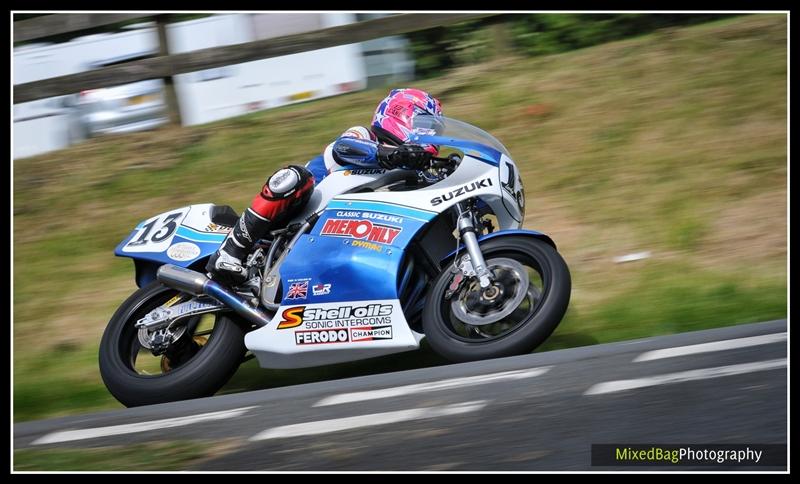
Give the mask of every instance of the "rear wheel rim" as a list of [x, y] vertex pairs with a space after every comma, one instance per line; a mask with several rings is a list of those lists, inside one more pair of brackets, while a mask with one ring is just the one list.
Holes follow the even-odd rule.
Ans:
[[151, 297], [137, 308], [128, 318], [122, 331], [119, 348], [122, 362], [127, 371], [141, 378], [160, 378], [188, 364], [200, 355], [213, 337], [214, 330], [219, 322], [219, 316], [212, 313], [195, 316], [185, 323], [188, 328], [178, 340], [172, 343], [164, 355], [154, 356], [149, 349], [141, 345], [138, 335], [138, 331], [134, 325], [137, 320], [153, 309], [165, 303], [178, 293], [173, 290], [166, 290]]

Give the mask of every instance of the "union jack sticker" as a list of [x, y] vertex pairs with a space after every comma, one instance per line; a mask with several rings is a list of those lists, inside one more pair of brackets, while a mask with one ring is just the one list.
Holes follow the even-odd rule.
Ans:
[[286, 296], [286, 299], [306, 299], [308, 290], [308, 281], [304, 281], [302, 282], [297, 282], [290, 284], [289, 289]]

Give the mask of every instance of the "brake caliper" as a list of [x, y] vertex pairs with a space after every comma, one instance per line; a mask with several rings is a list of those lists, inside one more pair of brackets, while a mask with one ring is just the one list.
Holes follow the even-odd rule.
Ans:
[[463, 273], [459, 270], [454, 274], [448, 287], [443, 297], [447, 300], [451, 299], [453, 295], [459, 291], [464, 281], [467, 279]]

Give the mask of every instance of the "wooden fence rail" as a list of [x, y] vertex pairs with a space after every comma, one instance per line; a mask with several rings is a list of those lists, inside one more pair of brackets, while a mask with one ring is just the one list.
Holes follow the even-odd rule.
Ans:
[[14, 21], [13, 26], [14, 35], [13, 39], [14, 43], [33, 40], [68, 33], [82, 31], [135, 19], [153, 17], [155, 14], [139, 14], [53, 14], [22, 20]]
[[[13, 102], [17, 103], [79, 92], [83, 90], [110, 87], [148, 79], [167, 78], [179, 74], [342, 45], [357, 43], [369, 40], [447, 25], [462, 21], [495, 15], [483, 13], [464, 14], [402, 14], [309, 32], [233, 45], [204, 49], [185, 53], [166, 55], [59, 77], [15, 85], [13, 89]], [[19, 22], [32, 22], [35, 18]]]

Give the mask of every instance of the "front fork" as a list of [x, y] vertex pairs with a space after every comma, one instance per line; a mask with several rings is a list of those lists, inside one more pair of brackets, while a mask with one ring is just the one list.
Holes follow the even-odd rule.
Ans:
[[[484, 289], [490, 286], [492, 281], [492, 274], [488, 269], [478, 243], [475, 225], [476, 222], [474, 212], [465, 202], [460, 202], [455, 205], [457, 213], [457, 221], [456, 225], [459, 232], [460, 238], [464, 240], [464, 244], [468, 253], [471, 266], [471, 270], [478, 279], [480, 286]], [[462, 272], [468, 272], [470, 268], [466, 268], [462, 267]]]

